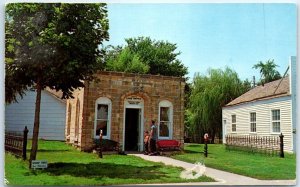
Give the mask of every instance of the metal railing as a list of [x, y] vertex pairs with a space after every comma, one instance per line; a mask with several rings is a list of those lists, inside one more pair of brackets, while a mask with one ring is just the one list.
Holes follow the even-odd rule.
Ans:
[[278, 155], [281, 157], [284, 157], [283, 148], [283, 137], [285, 137], [281, 134], [280, 136], [263, 136], [243, 135], [227, 135], [225, 136], [226, 140], [226, 149], [230, 151], [231, 150], [237, 150], [250, 152], [255, 153], [261, 153], [273, 156]]
[[26, 154], [27, 140], [28, 130], [26, 125], [25, 127], [22, 134], [22, 132], [10, 131], [5, 131], [5, 151], [9, 152], [13, 154], [18, 157], [22, 157], [24, 161], [25, 159], [26, 161]]

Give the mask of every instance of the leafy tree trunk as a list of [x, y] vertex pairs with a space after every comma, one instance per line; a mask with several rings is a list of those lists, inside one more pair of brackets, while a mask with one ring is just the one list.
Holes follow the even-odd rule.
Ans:
[[33, 131], [32, 141], [32, 145], [30, 157], [29, 163], [31, 169], [31, 162], [32, 160], [36, 160], [36, 156], [38, 147], [38, 137], [39, 133], [40, 115], [40, 111], [41, 97], [42, 85], [41, 87], [40, 83], [37, 83], [36, 91], [37, 93], [36, 97], [35, 112], [34, 126]]

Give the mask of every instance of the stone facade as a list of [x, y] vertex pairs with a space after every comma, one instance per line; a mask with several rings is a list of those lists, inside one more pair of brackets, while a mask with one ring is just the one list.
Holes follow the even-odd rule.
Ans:
[[151, 120], [155, 120], [158, 126], [159, 139], [174, 139], [180, 141], [183, 145], [184, 127], [184, 92], [185, 82], [183, 78], [164, 76], [134, 74], [130, 73], [110, 72], [99, 72], [96, 76], [95, 81], [89, 82], [85, 82], [85, 87], [79, 90], [75, 90], [73, 94], [74, 98], [67, 100], [66, 135], [66, 141], [77, 146], [84, 151], [90, 150], [93, 145], [94, 138], [99, 138], [99, 129], [104, 131], [103, 137], [117, 141], [120, 143], [122, 149], [126, 151], [143, 151], [143, 132], [150, 129]]

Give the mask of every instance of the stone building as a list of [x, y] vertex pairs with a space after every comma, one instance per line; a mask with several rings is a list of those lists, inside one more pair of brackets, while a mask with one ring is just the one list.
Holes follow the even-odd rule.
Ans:
[[114, 140], [120, 143], [122, 150], [127, 151], [143, 151], [143, 135], [145, 130], [150, 130], [151, 120], [155, 120], [158, 126], [158, 131], [159, 139], [174, 139], [180, 141], [183, 145], [184, 127], [184, 92], [185, 82], [184, 78], [166, 76], [152, 75], [145, 75], [129, 73], [113, 72], [99, 72], [96, 76], [95, 81], [89, 82], [85, 82], [85, 87], [79, 90], [75, 90], [73, 94], [74, 98], [67, 100], [67, 106], [66, 129], [65, 133], [67, 142], [77, 146], [84, 151], [89, 151], [93, 145], [93, 140], [99, 138], [100, 130], [103, 132], [103, 138]]

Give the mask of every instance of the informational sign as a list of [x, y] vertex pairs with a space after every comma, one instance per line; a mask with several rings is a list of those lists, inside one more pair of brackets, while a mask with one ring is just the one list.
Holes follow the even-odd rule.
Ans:
[[47, 160], [32, 160], [31, 164], [31, 168], [34, 169], [39, 169], [37, 168], [42, 169], [49, 167], [48, 166], [48, 164]]
[[132, 105], [138, 105], [142, 102], [142, 98], [141, 98], [137, 96], [131, 96], [133, 97], [129, 97], [126, 99], [129, 104]]

